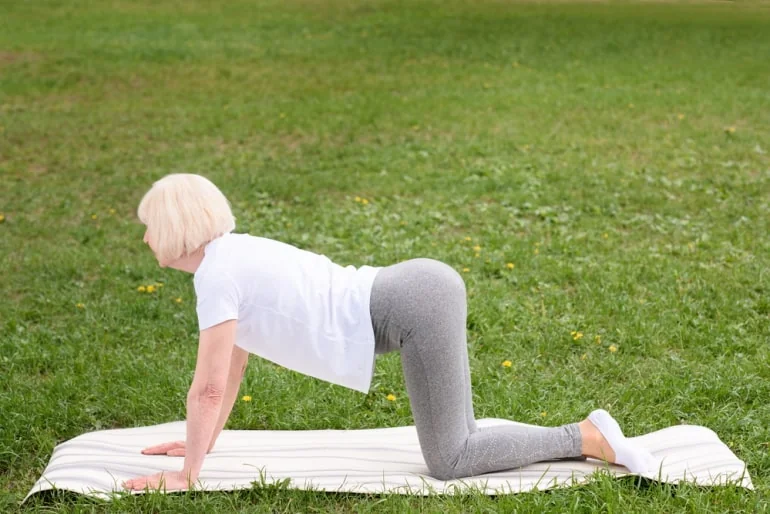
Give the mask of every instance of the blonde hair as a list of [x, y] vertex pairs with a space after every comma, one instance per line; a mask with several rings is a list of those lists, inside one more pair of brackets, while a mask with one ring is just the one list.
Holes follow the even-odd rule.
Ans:
[[235, 220], [228, 201], [222, 192], [209, 180], [199, 175], [191, 174], [170, 174], [156, 181], [140, 202], [137, 213], [141, 222], [147, 226], [151, 245], [160, 262], [172, 262], [197, 250], [216, 238], [233, 231], [235, 227]]

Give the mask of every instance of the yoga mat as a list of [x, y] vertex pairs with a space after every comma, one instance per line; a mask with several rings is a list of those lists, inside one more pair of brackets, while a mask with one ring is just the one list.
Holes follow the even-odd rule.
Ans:
[[[579, 485], [590, 480], [596, 470], [605, 470], [618, 477], [630, 475], [625, 468], [594, 460], [562, 460], [537, 463], [520, 468], [457, 480], [443, 481], [431, 478], [421, 453], [415, 428], [408, 426], [360, 430], [271, 431], [227, 430], [222, 432], [213, 451], [206, 457], [199, 480], [199, 488], [206, 490], [232, 490], [250, 488], [253, 482], [266, 483], [289, 479], [291, 488], [338, 492], [411, 494], [424, 495], [436, 493], [453, 494], [470, 488], [487, 494], [507, 494]], [[174, 422], [152, 426], [99, 431], [83, 434], [57, 446], [44, 472], [25, 499], [38, 492], [55, 488], [109, 500], [113, 491], [121, 491], [122, 480], [164, 471], [182, 470], [183, 458], [177, 457], [140, 455], [140, 450], [148, 446], [185, 438], [185, 422]], [[660, 472], [642, 475], [650, 479], [673, 483], [684, 481], [704, 486], [734, 485], [754, 489], [745, 465], [709, 428], [690, 425], [678, 425], [637, 437], [631, 438], [663, 460]], [[485, 419], [478, 422], [479, 427], [515, 422], [496, 419]]]

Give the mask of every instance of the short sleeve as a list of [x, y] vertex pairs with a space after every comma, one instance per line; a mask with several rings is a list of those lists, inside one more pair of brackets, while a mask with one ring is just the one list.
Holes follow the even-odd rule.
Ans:
[[201, 331], [229, 320], [238, 319], [239, 307], [239, 293], [236, 282], [227, 273], [207, 273], [206, 277], [199, 281], [195, 282], [197, 301], [197, 313], [199, 329]]

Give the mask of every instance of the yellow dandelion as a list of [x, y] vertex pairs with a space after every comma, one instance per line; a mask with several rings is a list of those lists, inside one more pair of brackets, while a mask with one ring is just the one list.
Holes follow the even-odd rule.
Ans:
[[581, 355], [580, 359], [582, 360], [586, 360], [587, 358], [587, 353], [586, 355], [585, 353]]
[[145, 292], [146, 290], [145, 286], [141, 285], [137, 287], [137, 291], [140, 292]]
[[97, 215], [96, 214], [92, 214], [91, 217], [92, 220], [96, 220], [97, 219]]
[[280, 113], [280, 118], [285, 118], [286, 116], [286, 114], [284, 113]]
[[479, 258], [480, 257], [480, 253], [476, 253], [475, 256], [475, 258]]
[[571, 331], [570, 333], [574, 341], [576, 341], [582, 339], [584, 334], [582, 332], [578, 331]]
[[475, 245], [473, 248], [474, 251], [476, 252], [480, 252], [481, 250], [481, 246], [479, 245]]
[[502, 368], [503, 367], [509, 368], [512, 366], [512, 362], [510, 360], [506, 360], [501, 363]]
[[539, 255], [540, 251], [539, 248], [535, 248], [534, 250], [534, 254], [537, 255]]
[[181, 304], [183, 300], [182, 299], [181, 297], [177, 297], [174, 301], [176, 302], [174, 303]]
[[361, 203], [364, 205], [366, 205], [370, 202], [366, 199], [364, 197], [361, 201]]
[[392, 402], [396, 400], [396, 396], [392, 394], [388, 394], [386, 397], [387, 400]]
[[116, 212], [117, 211], [113, 208], [110, 208], [109, 210], [109, 214], [114, 215]]
[[736, 131], [736, 127], [732, 126], [725, 128], [725, 132], [729, 134], [734, 134]]
[[614, 345], [610, 345], [608, 349], [611, 353], [613, 353], [617, 352], [618, 348], [613, 344]]
[[594, 339], [594, 340], [597, 345], [600, 344], [601, 344], [601, 337], [600, 335], [596, 335]]
[[685, 117], [685, 115], [681, 113], [680, 112], [677, 116], [677, 117], [679, 120], [683, 120]]
[[245, 395], [241, 398], [243, 402], [248, 402], [252, 401], [252, 397], [249, 395]]
[[506, 264], [506, 267], [511, 270], [515, 268], [515, 265], [512, 263], [510, 262]]
[[466, 267], [462, 269], [463, 273], [467, 273], [471, 270], [470, 269]]
[[609, 237], [608, 232], [607, 234], [606, 232], [602, 234], [602, 236], [605, 240], [606, 239]]
[[85, 307], [86, 306], [82, 303], [78, 303], [77, 302], [76, 307], [80, 309], [84, 309]]
[[5, 220], [5, 216], [2, 214], [0, 214], [0, 223], [3, 223]]
[[547, 411], [543, 411], [540, 413], [541, 417], [546, 417], [547, 415]]
[[156, 288], [154, 285], [150, 285], [146, 286], [146, 291], [147, 293], [151, 293], [155, 292]]
[[155, 284], [155, 287], [160, 288], [164, 287], [164, 283], [163, 282], [159, 282]]
[[355, 195], [354, 201], [358, 203], [360, 203], [362, 199], [360, 198], [362, 197], [356, 196]]
[[472, 238], [468, 236], [467, 236], [463, 239], [466, 241], [472, 241]]

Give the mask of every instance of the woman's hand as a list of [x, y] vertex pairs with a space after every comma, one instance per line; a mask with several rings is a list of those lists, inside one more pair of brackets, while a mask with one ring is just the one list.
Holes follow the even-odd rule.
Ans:
[[188, 474], [180, 471], [174, 472], [170, 471], [162, 472], [156, 474], [124, 481], [122, 485], [125, 489], [139, 491], [147, 489], [151, 490], [176, 491], [186, 490], [191, 488], [192, 484]]
[[142, 454], [147, 455], [152, 455], [185, 456], [185, 441], [176, 441], [164, 443], [146, 448], [141, 451]]

